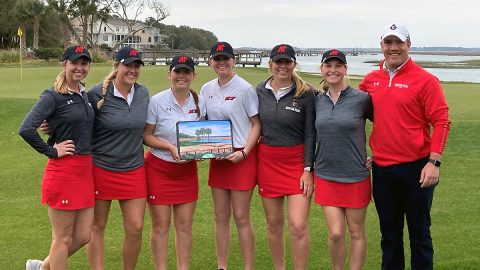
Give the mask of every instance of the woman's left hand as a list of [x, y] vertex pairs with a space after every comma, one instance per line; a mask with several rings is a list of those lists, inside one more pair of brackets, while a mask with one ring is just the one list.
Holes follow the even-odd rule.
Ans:
[[243, 160], [244, 160], [244, 154], [240, 151], [236, 151], [230, 154], [230, 155], [225, 158], [233, 163], [237, 163]]
[[365, 165], [368, 170], [371, 170], [372, 168], [372, 164], [373, 162], [372, 157], [367, 157]]
[[312, 172], [304, 171], [300, 179], [300, 187], [303, 191], [303, 193], [302, 195], [307, 198], [310, 198], [312, 195], [314, 191], [314, 187], [313, 174]]

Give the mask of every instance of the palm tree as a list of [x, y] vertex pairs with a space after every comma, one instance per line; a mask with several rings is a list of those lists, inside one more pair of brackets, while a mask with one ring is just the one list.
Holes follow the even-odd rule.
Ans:
[[200, 131], [201, 137], [202, 135], [202, 139], [203, 141], [203, 137], [206, 133], [205, 132], [205, 128], [201, 128]]
[[39, 47], [40, 17], [46, 12], [46, 8], [43, 2], [37, 0], [33, 0], [32, 2], [31, 0], [31, 14], [33, 15], [34, 23], [33, 46], [32, 46], [34, 50], [39, 48], [37, 47]]
[[28, 20], [32, 17], [29, 2], [31, 1], [27, 0], [18, 0], [14, 8], [14, 12], [19, 21], [19, 27], [22, 33], [20, 45], [21, 45], [20, 49], [24, 56], [26, 53], [26, 27], [25, 27]]
[[205, 131], [208, 137], [207, 136], [207, 141], [210, 142], [209, 140], [209, 136], [212, 134], [212, 130], [210, 128], [206, 128]]
[[200, 140], [200, 136], [201, 134], [199, 129], [198, 129], [196, 130], [195, 131], [195, 135], [197, 136], [197, 140]]

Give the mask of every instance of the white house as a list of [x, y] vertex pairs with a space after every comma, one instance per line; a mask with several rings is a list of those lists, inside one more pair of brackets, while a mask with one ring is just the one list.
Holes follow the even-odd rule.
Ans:
[[[95, 21], [93, 27], [93, 39], [96, 40], [98, 45], [105, 45], [111, 48], [119, 41], [123, 39], [129, 32], [127, 23], [116, 17], [112, 17], [105, 23], [103, 23], [99, 20]], [[149, 27], [141, 22], [136, 22], [133, 27], [133, 29], [137, 29], [144, 28], [131, 37], [123, 44], [119, 47], [129, 46], [138, 50], [143, 50], [152, 48], [156, 45], [161, 43], [161, 37], [159, 29], [155, 27]], [[82, 37], [82, 26], [80, 20], [77, 18], [72, 20], [72, 25], [78, 36]]]

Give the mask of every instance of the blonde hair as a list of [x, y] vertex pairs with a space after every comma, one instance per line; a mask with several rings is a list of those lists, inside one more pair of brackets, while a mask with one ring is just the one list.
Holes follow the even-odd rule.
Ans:
[[97, 108], [100, 110], [103, 105], [108, 88], [109, 84], [115, 79], [117, 74], [117, 70], [116, 70], [120, 62], [119, 61], [115, 61], [113, 64], [113, 69], [104, 79], [102, 83], [101, 93], [101, 98], [97, 103]]
[[[292, 73], [292, 79], [294, 82], [296, 86], [295, 97], [297, 97], [297, 98], [301, 96], [306, 92], [310, 90], [310, 88], [306, 82], [297, 74], [296, 70], [295, 69]], [[272, 63], [273, 61], [270, 60], [269, 63], [269, 68], [270, 74], [272, 74], [273, 76]], [[293, 68], [298, 69], [298, 65], [296, 61], [294, 63], [295, 67]]]
[[67, 94], [68, 92], [68, 86], [66, 78], [66, 69], [65, 71], [66, 59], [62, 64], [63, 70], [58, 74], [54, 83], [54, 90], [57, 92], [61, 94]]

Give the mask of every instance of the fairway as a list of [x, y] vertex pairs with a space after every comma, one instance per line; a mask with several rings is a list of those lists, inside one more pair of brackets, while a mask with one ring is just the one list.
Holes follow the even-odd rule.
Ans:
[[[50, 242], [50, 225], [47, 214], [47, 208], [40, 204], [41, 179], [47, 158], [37, 153], [17, 135], [19, 125], [42, 91], [50, 87], [60, 70], [60, 66], [28, 67], [23, 69], [23, 83], [20, 83], [20, 71], [18, 67], [0, 67], [0, 132], [1, 166], [0, 177], [2, 184], [0, 192], [0, 269], [13, 270], [24, 269], [25, 260], [29, 258], [43, 259], [48, 253]], [[478, 202], [480, 195], [479, 179], [480, 145], [480, 84], [456, 83], [443, 83], [452, 122], [450, 135], [442, 161], [440, 184], [436, 187], [432, 211], [432, 235], [435, 251], [435, 269], [480, 269], [480, 206]], [[216, 269], [214, 238], [214, 217], [210, 190], [207, 184], [208, 161], [199, 162], [200, 193], [194, 220], [192, 269]], [[331, 269], [326, 240], [327, 236], [326, 226], [319, 206], [312, 203], [309, 221], [309, 227], [311, 243], [309, 269]], [[252, 203], [252, 221], [256, 237], [255, 254], [255, 269], [273, 269], [267, 242], [266, 224], [260, 198], [255, 190]], [[123, 227], [118, 203], [113, 203], [106, 232], [106, 269], [121, 269], [121, 243], [123, 236]], [[381, 255], [378, 222], [374, 206], [370, 204], [367, 215], [366, 228], [369, 249], [364, 269], [380, 269]], [[146, 85], [152, 95], [169, 87], [166, 66], [146, 66], [142, 69], [139, 82]], [[147, 209], [143, 234], [143, 244], [137, 269], [154, 269], [149, 246], [150, 223]], [[234, 224], [232, 219], [232, 241], [228, 269], [242, 269], [242, 260]], [[260, 68], [237, 68], [236, 72], [254, 85], [268, 77], [268, 70]], [[100, 82], [111, 69], [109, 64], [93, 64], [86, 82], [87, 89]], [[198, 91], [202, 84], [214, 78], [214, 72], [208, 67], [197, 67], [197, 74], [192, 87]], [[69, 259], [70, 269], [89, 269], [84, 248]], [[175, 269], [174, 239], [172, 233], [169, 242], [169, 269]], [[320, 80], [317, 75], [303, 74], [303, 78], [317, 86]], [[286, 243], [287, 269], [293, 269], [289, 242]], [[360, 81], [351, 79], [351, 85], [356, 86]], [[408, 247], [408, 236], [405, 231], [405, 243]], [[405, 257], [409, 258], [408, 248]]]

